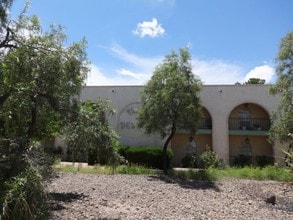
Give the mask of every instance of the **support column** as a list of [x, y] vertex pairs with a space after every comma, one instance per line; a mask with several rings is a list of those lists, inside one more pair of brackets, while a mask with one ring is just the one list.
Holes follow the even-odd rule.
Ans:
[[229, 138], [228, 123], [225, 116], [218, 114], [220, 115], [213, 116], [213, 125], [212, 134], [213, 148], [220, 158], [224, 159], [225, 164], [229, 164]]

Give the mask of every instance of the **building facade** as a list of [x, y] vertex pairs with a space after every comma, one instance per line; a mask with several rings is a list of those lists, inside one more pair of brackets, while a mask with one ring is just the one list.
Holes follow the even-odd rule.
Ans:
[[[196, 153], [198, 157], [204, 151], [207, 146], [213, 148], [220, 157], [224, 160], [226, 164], [232, 164], [236, 156], [242, 154], [248, 154], [251, 158], [251, 163], [255, 163], [255, 158], [259, 156], [265, 156], [271, 158], [276, 162], [282, 163], [282, 150], [278, 144], [272, 145], [268, 140], [268, 131], [270, 127], [270, 115], [276, 109], [281, 96], [269, 94], [269, 85], [204, 85], [200, 93], [201, 102], [203, 109], [203, 116], [199, 123], [199, 128], [195, 134], [191, 134], [183, 130], [179, 130], [173, 138], [170, 147], [173, 152], [173, 166], [180, 166], [182, 159], [186, 154], [185, 146], [190, 136], [194, 137], [196, 144]], [[117, 112], [108, 118], [110, 125], [118, 132], [121, 145], [130, 146], [153, 146], [162, 147], [164, 142], [159, 135], [145, 135], [136, 125], [136, 110], [139, 106], [140, 100], [140, 91], [143, 86], [95, 86], [91, 87], [84, 87], [81, 94], [81, 100], [94, 100], [98, 98], [108, 99], [110, 104]]]

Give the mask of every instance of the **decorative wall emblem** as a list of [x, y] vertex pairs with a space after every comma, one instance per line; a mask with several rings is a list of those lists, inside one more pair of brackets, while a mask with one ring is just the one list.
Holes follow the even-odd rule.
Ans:
[[128, 130], [132, 130], [136, 129], [136, 124], [137, 110], [139, 106], [139, 102], [135, 102], [127, 105], [122, 110], [119, 116], [118, 125], [118, 129], [119, 131]]

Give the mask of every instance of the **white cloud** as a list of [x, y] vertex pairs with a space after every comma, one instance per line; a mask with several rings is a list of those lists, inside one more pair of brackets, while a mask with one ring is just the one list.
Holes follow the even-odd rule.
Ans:
[[153, 38], [157, 37], [162, 36], [165, 34], [165, 31], [159, 23], [158, 25], [158, 22], [156, 18], [153, 18], [152, 21], [145, 21], [141, 23], [138, 23], [136, 29], [132, 31], [132, 33], [139, 36], [143, 38], [143, 37], [148, 36]]
[[151, 74], [156, 66], [162, 61], [163, 57], [163, 56], [154, 57], [148, 58], [150, 57], [143, 57], [129, 52], [125, 49], [120, 46], [121, 45], [115, 44], [111, 47], [111, 51], [120, 59], [131, 65], [135, 68], [141, 70], [138, 72], [142, 72], [146, 73]]
[[[150, 79], [155, 68], [158, 65], [162, 62], [164, 58], [163, 56], [151, 57], [144, 57], [129, 52], [116, 43], [109, 49], [120, 61], [124, 61], [123, 67], [110, 70], [112, 72], [102, 72], [98, 66], [92, 65], [91, 71], [86, 82], [87, 85], [143, 85]], [[246, 81], [250, 78], [261, 78], [266, 80], [266, 83], [270, 83], [275, 75], [275, 71], [273, 67], [266, 65], [259, 66], [254, 68], [247, 73], [242, 66], [220, 60], [205, 60], [194, 58], [192, 61], [193, 73], [200, 78], [204, 84], [234, 84], [238, 82], [242, 83]]]
[[243, 69], [239, 66], [219, 60], [205, 60], [193, 59], [192, 61], [193, 71], [195, 75], [199, 76], [203, 83], [206, 84], [233, 84], [242, 79], [243, 73]]
[[150, 78], [150, 74], [144, 73], [140, 73], [134, 72], [130, 70], [126, 69], [119, 69], [121, 70], [117, 70], [117, 73], [121, 74], [119, 75], [127, 76], [140, 81], [144, 81], [143, 82], [148, 80]]
[[251, 78], [256, 78], [265, 79], [266, 84], [267, 83], [271, 83], [275, 74], [275, 69], [272, 67], [266, 64], [265, 65], [259, 66], [256, 67], [249, 71], [246, 75], [244, 79], [245, 82], [249, 80]]
[[106, 83], [110, 80], [108, 78], [104, 76], [99, 68], [95, 65], [91, 64], [90, 69], [90, 73], [89, 71], [88, 76], [86, 80], [85, 81], [86, 85], [92, 86], [93, 85], [101, 85], [108, 84]]
[[[92, 85], [90, 86], [97, 85], [142, 85], [146, 83], [150, 79], [155, 67], [162, 61], [163, 57], [151, 57], [151, 58], [139, 56], [131, 53], [117, 44], [115, 44], [109, 49], [120, 61], [125, 61], [125, 65], [119, 69], [109, 70], [112, 72], [103, 72], [97, 65], [91, 64], [91, 70], [86, 81], [86, 85]], [[117, 74], [113, 76], [109, 76], [110, 74], [113, 75], [113, 72]]]
[[90, 74], [89, 72], [88, 77], [85, 82], [87, 86], [92, 86], [111, 85], [143, 85], [144, 83], [142, 80], [136, 77], [129, 77], [130, 74], [127, 75], [129, 76], [124, 76], [127, 74], [123, 74], [122, 75], [123, 71], [121, 72], [117, 75], [113, 77], [109, 77], [106, 73], [102, 73], [100, 69], [95, 65], [92, 64]]

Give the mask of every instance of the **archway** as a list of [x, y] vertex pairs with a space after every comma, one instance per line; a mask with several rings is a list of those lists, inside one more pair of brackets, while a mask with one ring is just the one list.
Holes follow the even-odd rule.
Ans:
[[173, 156], [172, 161], [173, 166], [181, 166], [181, 162], [183, 158], [184, 158], [186, 154], [186, 150], [185, 147], [188, 141], [190, 136], [194, 137], [194, 139], [196, 143], [196, 149], [197, 159], [200, 156], [206, 147], [207, 146], [212, 147], [212, 119], [210, 114], [208, 110], [204, 107], [202, 107], [202, 117], [199, 121], [198, 125], [198, 129], [195, 134], [183, 129], [182, 130], [178, 130], [177, 132], [172, 139], [171, 144], [171, 148], [173, 152]]
[[272, 145], [268, 140], [267, 132], [270, 128], [270, 119], [269, 115], [264, 108], [257, 104], [253, 103], [242, 103], [234, 108], [231, 112], [229, 116], [229, 147], [230, 165], [242, 165], [241, 163], [249, 165], [261, 165], [264, 163], [273, 163], [273, 149]]

